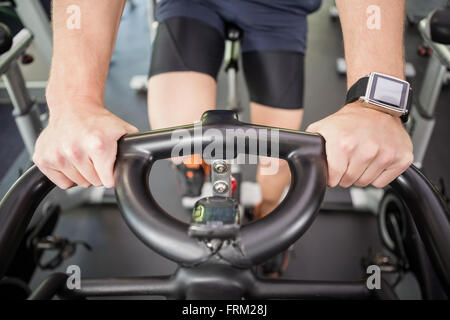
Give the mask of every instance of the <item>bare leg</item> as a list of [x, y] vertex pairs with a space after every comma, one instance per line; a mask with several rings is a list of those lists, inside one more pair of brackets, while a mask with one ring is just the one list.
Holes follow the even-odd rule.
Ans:
[[[211, 76], [197, 72], [169, 72], [154, 76], [149, 79], [148, 92], [148, 112], [150, 125], [152, 129], [156, 129], [193, 123], [200, 120], [201, 116], [204, 112], [215, 108], [216, 92], [216, 81]], [[196, 163], [201, 163], [200, 155], [195, 155], [195, 158], [187, 157], [183, 160], [187, 164], [191, 162]]]
[[[202, 73], [194, 72], [169, 72], [154, 76], [149, 79], [148, 92], [148, 110], [150, 125], [152, 129], [156, 129], [193, 123], [200, 120], [201, 115], [206, 111], [215, 108], [216, 92], [216, 81], [210, 76]], [[187, 164], [194, 163], [201, 163], [201, 158], [199, 154], [192, 157], [185, 157], [183, 161]]]
[[[278, 172], [273, 175], [265, 175], [261, 173], [261, 164], [259, 165], [257, 175], [257, 182], [260, 184], [262, 193], [262, 202], [259, 208], [259, 215], [261, 217], [269, 213], [278, 206], [278, 204], [285, 188], [290, 183], [290, 173], [288, 165], [285, 160], [271, 159], [270, 161], [278, 161]], [[274, 108], [251, 102], [251, 118], [253, 123], [261, 125], [272, 126], [296, 130], [300, 129], [303, 113], [303, 109], [297, 109], [293, 110]]]
[[149, 79], [148, 94], [148, 111], [150, 124], [152, 129], [156, 129], [192, 123], [200, 120], [202, 113], [215, 108], [216, 92], [216, 81], [210, 76], [202, 73], [194, 72], [169, 72], [154, 76]]

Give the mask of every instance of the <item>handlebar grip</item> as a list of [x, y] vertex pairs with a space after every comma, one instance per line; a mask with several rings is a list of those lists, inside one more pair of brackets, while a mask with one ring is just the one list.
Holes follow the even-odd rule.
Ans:
[[300, 238], [313, 222], [316, 214], [322, 202], [325, 191], [327, 178], [327, 169], [325, 159], [320, 156], [315, 157], [311, 159], [306, 159], [293, 153], [285, 159], [288, 161], [291, 173], [291, 184], [287, 195], [277, 208], [268, 215], [261, 219], [249, 224], [242, 226], [239, 241], [240, 251], [230, 251], [230, 247], [225, 247], [221, 256], [237, 265], [241, 264], [242, 256], [235, 256], [236, 252], [243, 252], [246, 258], [244, 266], [252, 265], [256, 265], [264, 262], [278, 253], [288, 249], [290, 245]]
[[[215, 132], [225, 136], [228, 130], [253, 129], [257, 134], [245, 138], [245, 147], [239, 150], [246, 154], [260, 155], [260, 148], [251, 148], [252, 143], [257, 145], [262, 138], [271, 144], [271, 136], [267, 132], [277, 131], [279, 139], [279, 157], [288, 162], [292, 177], [289, 193], [276, 210], [264, 218], [242, 227], [235, 243], [223, 247], [220, 252], [221, 257], [236, 266], [248, 266], [260, 263], [287, 248], [302, 235], [311, 224], [322, 201], [326, 187], [327, 169], [323, 138], [318, 135], [245, 124], [233, 119], [224, 120], [223, 114], [215, 120], [216, 112], [211, 117], [203, 118], [200, 137], [194, 125], [181, 127], [188, 133], [182, 141], [184, 149], [202, 151], [215, 139]], [[149, 189], [149, 177], [151, 168], [155, 161], [171, 157], [171, 151], [180, 142], [171, 138], [175, 128], [127, 136], [120, 141], [115, 171], [116, 194], [121, 211], [130, 228], [146, 245], [167, 258], [184, 264], [194, 264], [206, 259], [211, 252], [204, 244], [188, 236], [188, 225], [172, 217], [157, 204]], [[235, 157], [239, 151], [234, 141], [225, 140], [223, 144], [222, 156]]]

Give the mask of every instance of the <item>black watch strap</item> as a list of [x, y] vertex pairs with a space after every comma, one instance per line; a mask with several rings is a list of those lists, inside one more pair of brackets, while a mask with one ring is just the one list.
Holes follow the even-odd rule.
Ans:
[[[354, 85], [353, 83], [352, 87], [347, 92], [345, 104], [348, 104], [357, 101], [360, 97], [365, 96], [368, 84], [369, 78], [368, 76], [360, 78]], [[409, 112], [411, 109], [413, 97], [412, 96], [412, 90], [411, 87], [408, 94], [407, 109], [406, 107], [407, 113], [401, 116], [400, 118], [403, 122], [407, 122]]]
[[354, 84], [352, 86], [348, 91], [346, 97], [346, 104], [348, 104], [354, 102], [360, 98], [361, 96], [365, 96], [366, 91], [368, 85], [369, 77], [366, 76], [361, 78]]

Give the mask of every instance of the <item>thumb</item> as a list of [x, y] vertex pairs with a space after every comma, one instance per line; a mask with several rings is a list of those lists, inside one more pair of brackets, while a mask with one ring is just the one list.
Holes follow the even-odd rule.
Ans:
[[127, 134], [138, 133], [139, 131], [139, 129], [132, 125], [127, 123], [125, 127], [126, 132]]
[[310, 124], [306, 129], [306, 132], [317, 132], [317, 129], [315, 123]]

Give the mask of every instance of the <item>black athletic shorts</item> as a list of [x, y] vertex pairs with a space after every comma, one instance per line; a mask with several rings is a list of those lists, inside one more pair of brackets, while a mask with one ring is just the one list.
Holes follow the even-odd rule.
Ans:
[[231, 23], [243, 30], [242, 45], [243, 68], [251, 101], [273, 107], [288, 109], [300, 109], [303, 105], [304, 54], [306, 46], [306, 15], [320, 7], [321, 0], [260, 0], [256, 1], [240, 0], [215, 1], [211, 0], [163, 0], [158, 4], [156, 15], [159, 25], [154, 43], [150, 71], [150, 77], [161, 73], [183, 71], [192, 71], [204, 73], [216, 78], [223, 59], [226, 26]]

